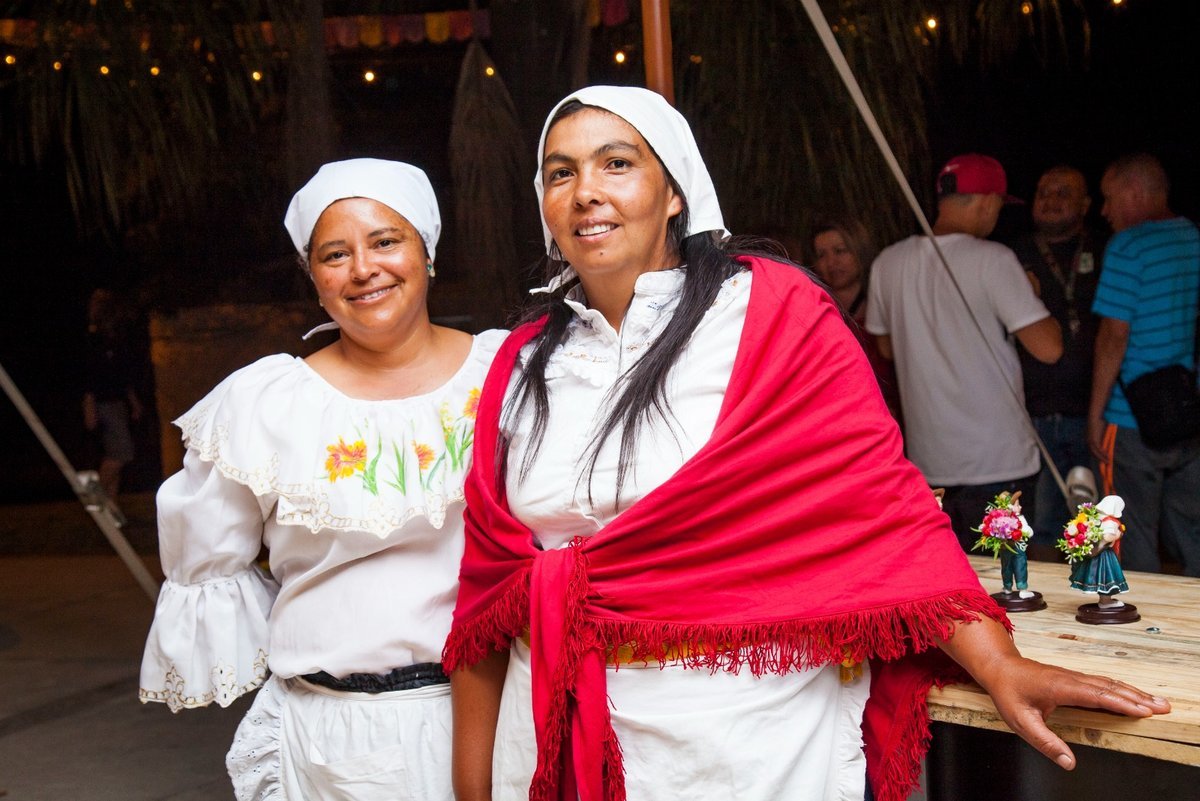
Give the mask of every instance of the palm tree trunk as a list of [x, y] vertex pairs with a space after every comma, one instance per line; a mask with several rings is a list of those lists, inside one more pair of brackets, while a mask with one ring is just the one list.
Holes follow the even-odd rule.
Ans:
[[301, 0], [301, 16], [293, 31], [286, 104], [285, 142], [287, 179], [291, 187], [298, 188], [314, 174], [319, 166], [329, 160], [334, 151], [335, 137], [332, 121], [330, 74], [324, 43], [323, 12], [321, 0]]

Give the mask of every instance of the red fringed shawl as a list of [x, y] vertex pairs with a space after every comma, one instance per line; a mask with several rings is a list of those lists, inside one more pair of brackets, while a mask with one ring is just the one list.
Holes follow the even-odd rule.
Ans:
[[477, 661], [529, 629], [533, 664], [533, 703], [539, 760], [529, 796], [536, 801], [618, 801], [625, 798], [620, 748], [610, 723], [606, 694], [606, 658], [617, 645], [632, 649], [636, 658], [662, 661], [681, 653], [690, 667], [780, 673], [852, 659], [876, 659], [864, 723], [870, 779], [879, 801], [899, 801], [915, 783], [929, 731], [924, 697], [931, 685], [963, 676], [937, 649], [916, 659], [900, 659], [930, 649], [950, 634], [955, 623], [987, 616], [1008, 622], [980, 585], [920, 473], [902, 455], [902, 442], [862, 350], [830, 299], [802, 271], [766, 260], [747, 259], [754, 274], [748, 312], [725, 398], [711, 439], [669, 479], [592, 537], [577, 537], [568, 548], [540, 552], [530, 531], [510, 513], [495, 465], [500, 409], [519, 349], [540, 330], [540, 324], [523, 325], [503, 345], [485, 384], [478, 414], [473, 468], [467, 482], [467, 541], [454, 625], [443, 656], [448, 670]]

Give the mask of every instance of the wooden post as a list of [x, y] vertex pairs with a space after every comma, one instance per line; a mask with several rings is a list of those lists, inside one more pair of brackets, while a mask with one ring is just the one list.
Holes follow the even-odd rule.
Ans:
[[669, 103], [674, 104], [674, 95], [669, 0], [642, 0], [643, 36], [647, 88], [660, 93]]

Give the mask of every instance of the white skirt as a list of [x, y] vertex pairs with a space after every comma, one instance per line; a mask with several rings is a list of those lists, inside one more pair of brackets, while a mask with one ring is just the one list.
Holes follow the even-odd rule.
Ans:
[[449, 801], [453, 799], [451, 780], [451, 710], [448, 684], [380, 694], [340, 692], [295, 679], [280, 679], [272, 675], [264, 685], [238, 729], [226, 761], [238, 801]]
[[[649, 667], [623, 665], [607, 671], [611, 718], [623, 752], [628, 801], [673, 801], [683, 795], [696, 798], [735, 798], [741, 801], [863, 801], [865, 789], [865, 758], [862, 750], [861, 719], [869, 691], [869, 672], [844, 684], [837, 666], [789, 674], [754, 677], [747, 669], [737, 674], [688, 669], [672, 664], [660, 670], [656, 664]], [[525, 801], [537, 758], [531, 707], [530, 648], [518, 640], [512, 649], [501, 704], [493, 763], [493, 801]]]

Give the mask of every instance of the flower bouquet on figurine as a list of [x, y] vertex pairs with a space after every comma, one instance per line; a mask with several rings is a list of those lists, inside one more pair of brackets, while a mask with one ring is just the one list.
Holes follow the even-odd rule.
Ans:
[[1129, 590], [1114, 547], [1124, 533], [1124, 525], [1119, 521], [1125, 505], [1120, 496], [1110, 495], [1095, 504], [1086, 503], [1079, 506], [1077, 515], [1064, 526], [1063, 536], [1056, 542], [1056, 547], [1065, 554], [1071, 566], [1070, 580], [1072, 588], [1089, 593], [1098, 593], [1098, 603], [1082, 604], [1075, 618], [1084, 623], [1101, 624], [1133, 622], [1141, 618], [1135, 607], [1116, 598], [1117, 594]]
[[1026, 550], [1034, 533], [1022, 514], [1019, 501], [1020, 493], [1001, 492], [986, 508], [980, 527], [972, 529], [981, 535], [971, 549], [988, 551], [1000, 559], [1003, 591], [992, 596], [1005, 609], [1012, 612], [1034, 611], [1047, 607], [1041, 594], [1028, 588], [1028, 568]]

